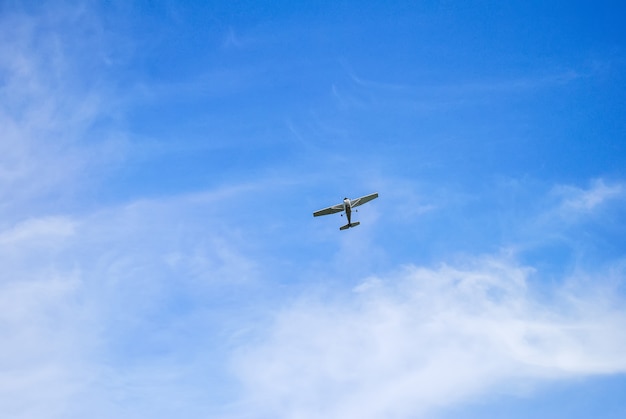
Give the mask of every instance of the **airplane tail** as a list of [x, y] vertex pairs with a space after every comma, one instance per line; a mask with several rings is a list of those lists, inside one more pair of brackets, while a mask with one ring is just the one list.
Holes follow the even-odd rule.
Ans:
[[360, 225], [360, 222], [352, 222], [354, 223], [349, 223], [341, 227], [340, 226], [340, 230], [345, 230], [352, 227], [356, 227], [356, 226]]

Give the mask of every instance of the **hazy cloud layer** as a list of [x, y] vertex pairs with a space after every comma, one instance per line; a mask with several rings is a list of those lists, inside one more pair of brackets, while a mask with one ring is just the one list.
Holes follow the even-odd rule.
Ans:
[[[167, 201], [146, 201], [107, 209], [82, 217], [45, 217], [25, 220], [0, 233], [0, 263], [3, 267], [0, 289], [0, 337], [4, 343], [0, 352], [3, 374], [0, 385], [3, 390], [0, 405], [5, 413], [13, 417], [77, 417], [99, 408], [98, 418], [121, 414], [139, 418], [153, 407], [159, 415], [172, 414], [183, 399], [192, 406], [191, 400], [208, 392], [221, 397], [217, 377], [224, 374], [222, 366], [233, 334], [245, 324], [254, 310], [250, 294], [258, 278], [257, 263], [246, 255], [245, 243], [217, 223], [209, 220], [212, 204], [221, 201], [206, 194]], [[237, 312], [242, 300], [251, 301], [246, 312]], [[200, 403], [198, 412], [214, 408], [214, 403]], [[195, 216], [203, 213], [202, 226]]]

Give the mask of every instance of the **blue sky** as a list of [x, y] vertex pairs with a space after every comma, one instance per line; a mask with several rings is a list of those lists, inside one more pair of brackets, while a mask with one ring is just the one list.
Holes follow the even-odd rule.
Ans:
[[[0, 410], [14, 418], [320, 418], [624, 417], [626, 381], [626, 37], [622, 21], [625, 7], [617, 2], [363, 2], [149, 2], [6, 2], [0, 4], [0, 283]], [[341, 233], [339, 215], [313, 219], [312, 211], [375, 191], [381, 195], [355, 215], [362, 225]]]

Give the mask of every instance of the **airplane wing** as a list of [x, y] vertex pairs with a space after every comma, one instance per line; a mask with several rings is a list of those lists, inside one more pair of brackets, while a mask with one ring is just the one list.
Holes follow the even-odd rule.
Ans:
[[352, 207], [356, 207], [368, 202], [378, 197], [378, 193], [374, 193], [352, 200], [351, 201], [351, 205]]
[[344, 208], [343, 202], [342, 204], [338, 204], [324, 209], [319, 210], [313, 213], [313, 217], [331, 214], [339, 212], [343, 212]]

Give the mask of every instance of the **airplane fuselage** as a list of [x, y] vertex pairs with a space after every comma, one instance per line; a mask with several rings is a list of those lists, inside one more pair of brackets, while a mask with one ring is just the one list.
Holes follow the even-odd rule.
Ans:
[[351, 202], [349, 198], [344, 198], [343, 202], [344, 206], [344, 211], [345, 211], [348, 222], [348, 225], [351, 225], [351, 213], [352, 211]]

